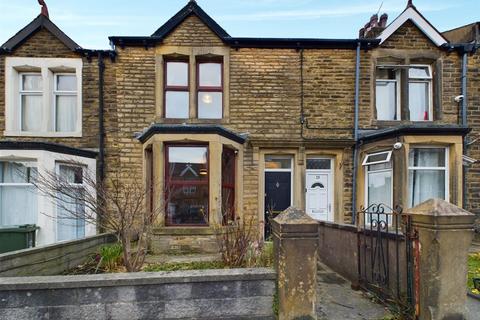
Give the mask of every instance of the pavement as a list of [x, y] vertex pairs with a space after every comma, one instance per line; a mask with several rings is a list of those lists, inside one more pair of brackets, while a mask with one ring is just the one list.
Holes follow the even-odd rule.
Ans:
[[371, 320], [390, 319], [391, 315], [386, 307], [373, 301], [367, 294], [362, 291], [352, 291], [350, 282], [331, 270], [323, 264], [319, 263], [317, 276], [318, 280], [317, 293], [318, 300], [317, 307], [318, 320]]

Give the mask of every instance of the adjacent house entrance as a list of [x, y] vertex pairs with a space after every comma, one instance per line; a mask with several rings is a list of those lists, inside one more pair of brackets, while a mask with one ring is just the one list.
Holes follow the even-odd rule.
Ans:
[[306, 180], [306, 205], [305, 205], [307, 214], [313, 218], [318, 220], [333, 221], [333, 159], [329, 158], [312, 158], [307, 160]]
[[269, 238], [271, 234], [270, 220], [276, 216], [279, 213], [291, 206], [292, 202], [292, 158], [285, 156], [265, 156], [265, 199], [264, 203], [265, 221], [265, 239]]

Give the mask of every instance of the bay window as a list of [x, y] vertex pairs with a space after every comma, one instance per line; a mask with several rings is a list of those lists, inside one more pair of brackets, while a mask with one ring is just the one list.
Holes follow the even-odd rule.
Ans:
[[197, 65], [197, 91], [198, 113], [198, 118], [203, 119], [222, 119], [223, 107], [223, 64], [219, 62], [199, 62]]
[[82, 166], [59, 163], [57, 165], [57, 173], [60, 179], [69, 185], [68, 192], [59, 195], [59, 201], [57, 204], [57, 241], [67, 240], [71, 240], [85, 237], [85, 218], [86, 210], [84, 198], [85, 194], [83, 177], [84, 169]]
[[165, 105], [165, 117], [170, 118], [185, 119], [189, 118], [189, 65], [188, 60], [166, 60], [165, 65], [165, 82], [164, 93], [165, 97], [164, 101]]
[[34, 185], [32, 183], [37, 174], [36, 162], [30, 161], [16, 160], [18, 161], [0, 161], [0, 225], [5, 226], [14, 225], [33, 224], [37, 224], [37, 196]]
[[54, 112], [55, 120], [55, 131], [60, 132], [72, 132], [76, 130], [77, 116], [77, 79], [75, 74], [54, 74], [54, 93], [55, 114]]
[[409, 168], [408, 180], [409, 206], [413, 207], [431, 198], [440, 198], [448, 201], [448, 148], [426, 147], [414, 147], [409, 152]]
[[166, 209], [166, 225], [207, 225], [209, 212], [209, 178], [208, 145], [166, 145], [166, 152], [165, 185]]

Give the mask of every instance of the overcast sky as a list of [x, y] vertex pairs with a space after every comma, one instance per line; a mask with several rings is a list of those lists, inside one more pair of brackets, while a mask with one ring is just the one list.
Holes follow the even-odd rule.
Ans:
[[[303, 37], [326, 38], [357, 38], [358, 29], [367, 22], [372, 14], [376, 13], [383, 2], [380, 13], [387, 12], [391, 22], [405, 7], [408, 0], [344, 0], [340, 1], [326, 0], [198, 0], [199, 5], [223, 27], [231, 36], [262, 37]], [[188, 0], [47, 0], [51, 20], [75, 41], [85, 48], [108, 48], [108, 35], [150, 35], [186, 4]], [[416, 6], [432, 24], [442, 31], [480, 20], [480, 0], [413, 0]], [[3, 43], [37, 16], [41, 10], [37, 0], [0, 0], [0, 43]]]

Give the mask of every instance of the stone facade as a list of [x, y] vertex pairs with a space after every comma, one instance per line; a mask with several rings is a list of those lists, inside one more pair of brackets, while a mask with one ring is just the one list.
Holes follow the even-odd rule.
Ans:
[[[241, 204], [238, 216], [253, 219], [261, 232], [264, 222], [264, 156], [270, 154], [291, 156], [293, 160], [292, 205], [305, 209], [305, 182], [306, 160], [312, 156], [332, 157], [334, 164], [333, 218], [336, 222], [349, 223], [355, 221], [352, 212], [352, 197], [355, 188], [362, 189], [365, 181], [357, 181], [357, 186], [353, 185], [354, 163], [353, 159], [354, 141], [356, 47], [292, 47], [279, 45], [265, 48], [261, 45], [238, 45], [220, 36], [205, 22], [195, 9], [157, 43], [146, 36], [144, 44], [131, 44], [117, 41], [115, 62], [106, 59], [105, 82], [106, 166], [107, 176], [121, 172], [135, 173], [138, 179], [144, 179], [145, 165], [145, 146], [135, 137], [153, 123], [179, 125], [185, 122], [191, 125], [219, 125], [237, 134], [244, 134], [248, 137], [242, 151], [242, 167], [239, 176], [241, 190], [237, 190], [237, 202]], [[375, 120], [375, 67], [384, 60], [395, 59], [408, 63], [428, 61], [434, 65], [434, 117], [431, 125], [455, 125], [459, 123], [459, 105], [452, 99], [461, 93], [461, 55], [436, 46], [413, 22], [408, 21], [383, 43], [360, 50], [359, 100], [359, 130], [375, 130], [417, 124], [407, 121], [393, 122]], [[164, 119], [159, 99], [163, 99], [161, 80], [163, 76], [161, 64], [163, 52], [168, 49], [169, 53], [199, 52], [205, 55], [224, 53], [224, 71], [227, 76], [224, 98], [228, 107], [225, 118], [211, 121], [193, 118], [180, 120]], [[98, 62], [96, 57], [88, 58], [69, 49], [47, 30], [42, 29], [35, 33], [13, 52], [0, 55], [0, 129], [4, 127], [4, 111], [5, 58], [11, 56], [34, 57], [83, 57], [83, 136], [79, 138], [62, 138], [8, 137], [9, 140], [49, 141], [80, 148], [98, 149]], [[478, 128], [475, 113], [478, 108], [478, 54], [469, 59], [469, 118], [475, 133]], [[443, 135], [439, 128], [436, 143], [454, 146], [451, 194], [461, 194], [461, 173], [456, 169], [461, 161], [461, 149], [449, 139], [442, 140]], [[168, 234], [160, 223], [161, 230], [155, 235], [164, 243], [153, 245], [161, 251], [184, 247], [190, 234]], [[477, 172], [479, 168], [476, 163], [468, 172], [467, 196], [469, 209], [475, 212], [480, 210], [476, 195], [480, 186]], [[473, 157], [480, 152], [476, 143], [468, 148]], [[163, 183], [163, 178], [157, 169], [156, 182]], [[357, 209], [365, 201], [357, 195]], [[209, 233], [205, 243], [212, 243], [212, 232]], [[462, 196], [455, 196], [452, 201], [458, 204]], [[364, 145], [362, 152], [375, 150]], [[199, 245], [192, 242], [192, 249], [196, 250]], [[362, 170], [360, 157], [356, 165]], [[391, 140], [386, 141], [380, 148], [384, 148]], [[190, 140], [197, 141], [193, 134]]]

